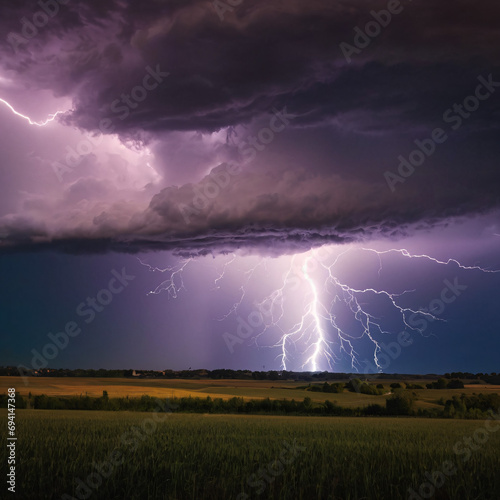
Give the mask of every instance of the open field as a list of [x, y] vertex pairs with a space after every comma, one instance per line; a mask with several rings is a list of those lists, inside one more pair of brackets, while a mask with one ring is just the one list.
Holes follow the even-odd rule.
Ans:
[[[0, 393], [6, 393], [8, 388], [14, 386], [23, 396], [41, 394], [52, 396], [86, 395], [99, 398], [105, 389], [111, 397], [139, 397], [145, 394], [150, 396], [163, 398], [176, 397], [207, 397], [229, 399], [236, 396], [246, 399], [290, 399], [301, 400], [308, 395], [314, 402], [335, 401], [343, 407], [362, 407], [377, 403], [385, 406], [386, 395], [377, 396], [348, 392], [347, 390], [338, 394], [307, 391], [295, 388], [308, 384], [294, 381], [222, 380], [140, 379], [118, 378], [81, 378], [31, 377], [27, 379], [29, 385], [25, 386], [21, 377], [0, 377]], [[439, 407], [437, 402], [440, 398], [451, 399], [453, 395], [480, 393], [500, 393], [500, 385], [466, 385], [465, 389], [423, 390], [416, 390], [418, 399], [415, 404], [416, 408], [426, 408]], [[393, 380], [375, 380], [382, 383], [390, 390], [389, 385]], [[425, 385], [429, 381], [423, 380], [417, 383]]]
[[[223, 500], [227, 499], [334, 500], [407, 500], [409, 486], [418, 491], [420, 484], [426, 481], [425, 472], [441, 471], [444, 460], [452, 462], [455, 472], [446, 478], [443, 485], [438, 489], [436, 498], [459, 500], [498, 500], [500, 496], [500, 478], [498, 471], [500, 432], [491, 432], [467, 460], [454, 452], [453, 447], [485, 426], [483, 421], [448, 421], [411, 418], [368, 418], [294, 417], [129, 413], [17, 410], [17, 494], [11, 497], [29, 500], [60, 499], [63, 494], [75, 496], [83, 491], [91, 499], [126, 499]], [[107, 467], [102, 464], [118, 457], [122, 464]], [[6, 410], [0, 410], [0, 421], [6, 422]], [[87, 484], [77, 491], [80, 480]]]

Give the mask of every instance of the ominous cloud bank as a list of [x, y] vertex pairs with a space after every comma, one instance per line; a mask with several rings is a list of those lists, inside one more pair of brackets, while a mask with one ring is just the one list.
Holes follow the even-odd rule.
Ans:
[[[169, 248], [190, 253], [269, 245], [281, 252], [329, 241], [342, 241], [384, 235], [394, 237], [420, 226], [444, 223], [449, 218], [493, 211], [500, 206], [499, 131], [500, 105], [499, 8], [494, 1], [403, 1], [387, 15], [388, 2], [268, 0], [246, 0], [220, 17], [211, 1], [175, 0], [150, 2], [91, 1], [77, 4], [48, 2], [54, 16], [34, 17], [43, 9], [37, 2], [20, 2], [0, 8], [1, 62], [4, 91], [15, 96], [45, 90], [58, 99], [70, 99], [72, 110], [61, 117], [50, 139], [57, 157], [32, 145], [29, 156], [22, 145], [41, 131], [18, 129], [25, 137], [3, 142], [2, 191], [17, 190], [18, 197], [0, 208], [0, 244], [5, 250], [36, 245], [86, 250]], [[130, 148], [124, 152], [82, 151], [77, 167], [66, 168], [64, 182], [55, 181], [49, 165], [67, 155], [68, 138], [63, 134], [76, 128], [82, 133], [114, 134]], [[52, 179], [34, 182], [30, 174], [41, 165]], [[128, 152], [134, 148], [149, 155], [147, 160], [133, 160]], [[1, 111], [2, 127], [11, 127], [14, 117]], [[362, 35], [369, 21], [373, 36]], [[17, 167], [18, 177], [6, 172]]]

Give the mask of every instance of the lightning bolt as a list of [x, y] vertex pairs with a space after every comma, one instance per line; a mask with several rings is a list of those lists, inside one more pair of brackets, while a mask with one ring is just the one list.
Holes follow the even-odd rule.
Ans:
[[45, 126], [49, 123], [55, 120], [55, 119], [59, 114], [63, 114], [68, 111], [57, 111], [49, 116], [46, 120], [42, 122], [38, 122], [31, 120], [31, 118], [16, 111], [12, 105], [3, 99], [0, 98], [0, 102], [4, 104], [16, 115], [28, 121], [30, 125], [34, 125], [40, 127]]
[[169, 272], [170, 276], [162, 282], [153, 290], [149, 291], [147, 295], [156, 295], [166, 291], [169, 298], [177, 298], [178, 294], [181, 290], [185, 290], [184, 282], [182, 274], [186, 267], [193, 259], [191, 258], [183, 260], [177, 267], [169, 267], [162, 269], [163, 268], [154, 267], [144, 262], [138, 258], [138, 260], [143, 266], [148, 267], [149, 271], [162, 273]]
[[227, 314], [226, 314], [221, 318], [218, 319], [218, 321], [223, 321], [236, 312], [243, 302], [246, 295], [246, 286], [257, 269], [263, 264], [264, 260], [262, 260], [249, 270], [244, 273], [246, 277], [244, 281], [239, 290], [240, 292], [240, 298], [233, 305]]
[[214, 281], [214, 286], [213, 290], [221, 289], [219, 288], [221, 287], [217, 284], [224, 278], [226, 270], [226, 269], [236, 258], [236, 254], [232, 254], [232, 258], [226, 262], [225, 262], [223, 267], [222, 270], [219, 275]]
[[[282, 369], [286, 370], [289, 358], [289, 346], [306, 340], [307, 347], [303, 353], [305, 361], [302, 367], [316, 371], [322, 359], [326, 361], [330, 370], [339, 356], [334, 350], [335, 346], [350, 358], [352, 368], [357, 372], [360, 365], [353, 342], [365, 337], [373, 344], [373, 360], [378, 369], [382, 370], [378, 357], [382, 349], [374, 334], [391, 334], [382, 325], [380, 321], [363, 306], [362, 299], [368, 301], [371, 295], [384, 298], [399, 315], [404, 328], [423, 334], [423, 330], [408, 323], [411, 315], [419, 314], [431, 321], [446, 321], [426, 310], [402, 306], [397, 302], [400, 297], [416, 290], [407, 290], [397, 293], [382, 289], [371, 288], [355, 288], [341, 281], [336, 275], [334, 269], [344, 255], [352, 250], [348, 249], [337, 255], [331, 264], [328, 265], [315, 258], [314, 253], [306, 259], [301, 271], [310, 292], [311, 299], [306, 300], [304, 311], [300, 319], [293, 327], [286, 331], [281, 328], [279, 323], [284, 316], [284, 296], [286, 292], [286, 283], [293, 272], [293, 261], [285, 277], [283, 284], [262, 301], [257, 304], [260, 309], [266, 302], [272, 311], [271, 320], [255, 338], [256, 343], [268, 331], [271, 326], [280, 328], [282, 335], [279, 341], [271, 346], [280, 348], [279, 358]], [[405, 249], [392, 249], [381, 252], [371, 248], [360, 248], [361, 251], [374, 253], [379, 261], [378, 272], [379, 278], [383, 270], [382, 256], [392, 253], [397, 253], [408, 259], [424, 259], [439, 265], [455, 265], [463, 270], [487, 273], [496, 273], [500, 271], [476, 266], [463, 265], [457, 259], [440, 260], [426, 254], [413, 254]], [[350, 333], [341, 327], [335, 308], [340, 303], [347, 305], [354, 318], [361, 327], [361, 335]], [[335, 294], [329, 306], [322, 302], [320, 290], [308, 270], [309, 263], [314, 260], [328, 273], [323, 288], [325, 295]], [[332, 335], [336, 336], [337, 342], [332, 342]], [[279, 315], [275, 316], [276, 307]]]
[[[338, 255], [330, 265], [326, 265], [317, 258], [314, 252], [305, 259], [300, 271], [309, 289], [310, 300], [306, 301], [304, 312], [299, 321], [288, 331], [283, 331], [283, 335], [273, 347], [279, 347], [281, 353], [278, 357], [281, 363], [281, 368], [286, 370], [288, 362], [288, 345], [306, 341], [307, 346], [303, 354], [305, 358], [302, 368], [317, 371], [321, 360], [325, 360], [330, 370], [340, 358], [334, 350], [335, 345], [350, 358], [352, 370], [358, 371], [360, 364], [357, 359], [357, 354], [352, 341], [367, 337], [374, 346], [373, 354], [375, 365], [381, 370], [377, 355], [381, 349], [373, 333], [390, 334], [382, 326], [378, 319], [367, 311], [362, 304], [359, 298], [374, 295], [383, 296], [399, 314], [405, 327], [422, 332], [408, 323], [408, 314], [421, 314], [435, 321], [443, 320], [428, 312], [400, 306], [397, 302], [397, 298], [414, 290], [405, 290], [399, 294], [372, 288], [358, 289], [340, 281], [333, 271], [340, 259], [351, 250], [346, 250]], [[283, 296], [288, 278], [292, 271], [293, 261], [283, 284], [258, 305], [262, 306], [266, 301], [272, 306], [279, 304], [279, 315], [277, 319], [273, 316], [271, 321], [255, 339], [259, 339], [271, 326], [279, 326], [279, 321], [283, 316]], [[339, 302], [344, 303], [351, 312], [355, 320], [361, 327], [361, 335], [351, 334], [341, 327], [335, 310]], [[331, 295], [333, 287], [334, 296], [329, 306], [320, 299], [321, 293], [309, 270], [310, 262], [315, 262], [326, 271], [326, 278], [322, 288], [327, 296]], [[328, 338], [336, 333], [337, 343]], [[379, 256], [379, 276], [382, 270], [382, 264]], [[326, 324], [331, 327], [327, 331]]]
[[416, 259], [426, 259], [441, 265], [448, 265], [453, 263], [463, 270], [478, 270], [484, 273], [499, 273], [500, 270], [491, 270], [483, 268], [479, 266], [465, 266], [455, 259], [451, 258], [446, 261], [442, 261], [425, 254], [411, 254], [408, 250], [404, 249], [391, 249], [383, 251], [378, 251], [373, 249], [367, 248], [362, 248], [362, 250], [369, 252], [373, 252], [379, 255], [387, 254], [392, 253], [398, 253], [406, 257]]
[[[392, 254], [398, 254], [407, 259], [427, 260], [435, 265], [444, 266], [452, 265], [466, 271], [477, 271], [485, 273], [496, 273], [500, 272], [478, 266], [466, 266], [455, 259], [441, 260], [426, 254], [412, 254], [406, 249], [377, 250], [372, 248], [349, 247], [341, 252], [338, 247], [331, 245], [326, 256], [319, 256], [321, 248], [302, 255], [293, 255], [283, 276], [281, 284], [262, 300], [253, 302], [257, 310], [265, 319], [252, 341], [259, 347], [275, 348], [279, 350], [278, 359], [282, 370], [287, 370], [291, 363], [291, 349], [299, 353], [302, 360], [301, 368], [316, 371], [326, 368], [332, 370], [335, 364], [346, 355], [354, 372], [362, 366], [354, 344], [365, 338], [373, 345], [373, 360], [378, 370], [383, 371], [378, 357], [381, 352], [381, 346], [377, 337], [391, 334], [384, 325], [384, 318], [378, 318], [371, 313], [369, 306], [373, 299], [382, 300], [388, 308], [394, 311], [405, 329], [424, 334], [424, 330], [410, 324], [412, 315], [420, 315], [431, 321], [446, 321], [427, 310], [401, 306], [401, 297], [416, 291], [411, 289], [393, 291], [374, 287], [360, 288], [352, 286], [340, 279], [336, 268], [354, 251], [372, 253], [378, 258], [378, 278], [383, 274], [383, 257]], [[149, 294], [157, 294], [165, 291], [174, 299], [183, 287], [182, 272], [192, 259], [187, 259], [177, 266], [159, 269], [140, 262], [152, 271], [169, 272], [170, 276]], [[247, 288], [251, 279], [262, 265], [267, 265], [267, 259], [261, 259], [258, 263], [245, 272], [244, 279], [239, 289], [239, 297], [224, 316], [218, 320], [223, 321], [239, 311], [247, 295]], [[228, 268], [237, 258], [236, 254], [232, 254], [215, 278], [213, 291], [219, 290]], [[271, 329], [280, 336], [276, 342], [261, 342]], [[347, 313], [354, 321], [348, 329], [344, 325]], [[299, 315], [289, 328], [285, 326], [297, 311]], [[303, 305], [298, 310], [293, 302], [297, 295]]]
[[309, 307], [309, 313], [313, 318], [313, 331], [317, 339], [313, 343], [313, 353], [306, 361], [304, 365], [311, 363], [313, 372], [317, 370], [317, 358], [322, 353], [329, 354], [329, 348], [326, 342], [326, 335], [322, 326], [322, 318], [319, 312], [320, 307], [318, 293], [315, 283], [308, 273], [308, 267], [311, 257], [309, 257], [304, 264], [302, 269], [304, 276], [310, 287], [313, 296], [312, 301]]

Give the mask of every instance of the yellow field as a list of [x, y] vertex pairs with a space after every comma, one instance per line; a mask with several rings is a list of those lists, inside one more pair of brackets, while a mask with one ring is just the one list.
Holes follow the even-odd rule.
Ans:
[[[103, 389], [108, 392], [109, 397], [139, 397], [143, 395], [158, 397], [221, 397], [227, 399], [233, 396], [216, 392], [220, 384], [211, 384], [212, 381], [205, 382], [186, 380], [163, 380], [141, 379], [103, 378], [41, 378], [30, 377], [27, 381], [28, 385], [24, 384], [21, 378], [15, 377], [0, 377], [0, 392], [4, 392], [13, 385], [23, 395], [27, 395], [30, 391], [33, 395], [40, 394], [53, 396], [87, 395], [97, 397], [102, 395]], [[223, 385], [227, 387], [227, 383]]]
[[[138, 397], [145, 395], [164, 398], [179, 397], [221, 398], [226, 400], [236, 396], [248, 399], [290, 399], [301, 400], [308, 395], [314, 402], [335, 401], [340, 405], [347, 407], [362, 407], [372, 404], [384, 404], [388, 395], [376, 396], [347, 392], [336, 394], [306, 391], [295, 387], [308, 385], [304, 382], [286, 381], [224, 380], [149, 379], [111, 378], [83, 378], [29, 377], [25, 386], [21, 377], [0, 377], [0, 393], [6, 393], [8, 387], [15, 387], [17, 391], [26, 396], [30, 391], [33, 395], [44, 394], [51, 396], [71, 396], [78, 395], [100, 397], [105, 389], [110, 397]], [[454, 395], [478, 393], [500, 393], [500, 386], [488, 385], [466, 385], [465, 389], [427, 390], [416, 390], [418, 397], [417, 408], [426, 408], [439, 407], [437, 402], [440, 398], [449, 399]], [[378, 380], [389, 388], [391, 380]], [[427, 381], [420, 381], [421, 385]]]
[[167, 398], [172, 397], [207, 397], [229, 399], [236, 396], [246, 399], [263, 399], [267, 397], [274, 399], [292, 399], [301, 400], [308, 395], [313, 401], [322, 402], [326, 400], [336, 401], [345, 406], [354, 407], [377, 403], [385, 404], [385, 396], [373, 396], [347, 392], [340, 394], [330, 394], [306, 391], [295, 387], [308, 384], [302, 382], [288, 381], [211, 380], [196, 380], [174, 379], [170, 380], [107, 378], [65, 378], [29, 377], [26, 386], [20, 377], [0, 377], [0, 393], [6, 392], [8, 387], [14, 386], [22, 395], [27, 395], [31, 391], [32, 395], [43, 394], [54, 396], [86, 395], [97, 397], [102, 395], [103, 389], [108, 392], [109, 397], [138, 397], [144, 395]]

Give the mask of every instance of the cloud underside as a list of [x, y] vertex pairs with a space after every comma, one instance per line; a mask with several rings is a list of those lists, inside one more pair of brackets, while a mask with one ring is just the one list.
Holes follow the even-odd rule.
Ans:
[[10, 233], [2, 237], [2, 250], [7, 251], [25, 249], [54, 249], [70, 252], [95, 252], [118, 251], [131, 253], [150, 250], [170, 250], [183, 255], [194, 255], [232, 251], [245, 248], [272, 254], [298, 252], [326, 243], [342, 243], [383, 238], [397, 239], [439, 225], [445, 225], [454, 219], [492, 211], [498, 206], [498, 196], [493, 185], [488, 192], [483, 186], [479, 197], [469, 183], [459, 192], [458, 185], [449, 193], [436, 193], [422, 197], [422, 184], [415, 180], [416, 189], [400, 189], [392, 194], [385, 184], [365, 184], [356, 180], [348, 182], [337, 176], [328, 177], [284, 169], [272, 171], [241, 170], [237, 175], [230, 175], [228, 164], [221, 164], [199, 183], [166, 188], [154, 196], [147, 208], [139, 212], [120, 203], [93, 214], [87, 211], [79, 215], [79, 228], [73, 228], [75, 213], [69, 213], [66, 221], [60, 215], [55, 223], [33, 216], [23, 220], [13, 217], [2, 224]]

